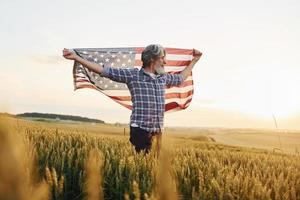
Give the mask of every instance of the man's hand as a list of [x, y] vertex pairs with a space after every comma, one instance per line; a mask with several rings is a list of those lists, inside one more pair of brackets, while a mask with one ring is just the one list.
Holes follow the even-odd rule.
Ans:
[[202, 56], [202, 52], [199, 51], [195, 49], [193, 49], [193, 57], [192, 62], [197, 62], [200, 58]]
[[74, 52], [69, 50], [69, 49], [64, 48], [63, 51], [63, 57], [67, 59], [74, 60], [78, 62], [84, 66], [85, 67], [93, 71], [94, 72], [98, 73], [102, 73], [103, 67], [104, 69], [103, 65], [101, 65], [97, 63], [89, 61], [81, 57]]
[[71, 51], [68, 49], [64, 48], [63, 51], [63, 57], [67, 59], [74, 60], [75, 60], [79, 57], [78, 56], [75, 52]]
[[191, 72], [193, 67], [200, 58], [202, 56], [202, 52], [199, 51], [195, 49], [193, 49], [193, 58], [190, 63], [181, 73], [183, 76], [183, 80], [184, 80], [188, 77]]

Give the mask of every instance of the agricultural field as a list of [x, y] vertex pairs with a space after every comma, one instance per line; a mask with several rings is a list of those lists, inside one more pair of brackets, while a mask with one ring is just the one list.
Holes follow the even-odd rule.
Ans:
[[201, 199], [265, 199], [288, 199], [295, 200], [300, 199], [300, 157], [297, 147], [300, 140], [300, 133], [294, 132], [286, 133], [258, 130], [194, 129], [166, 128], [163, 134], [162, 149], [159, 156], [156, 151], [156, 142], [150, 154], [136, 153], [128, 140], [129, 136], [129, 128], [125, 126], [116, 126], [107, 124], [75, 123], [60, 123], [28, 120], [10, 117], [0, 117], [0, 193], [1, 199], [66, 199], [74, 200], [79, 199]]

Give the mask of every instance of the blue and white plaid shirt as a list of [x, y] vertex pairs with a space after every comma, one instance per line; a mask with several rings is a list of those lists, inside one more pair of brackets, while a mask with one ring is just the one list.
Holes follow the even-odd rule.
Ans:
[[117, 82], [125, 83], [130, 91], [133, 108], [132, 113], [130, 117], [130, 124], [135, 123], [141, 128], [146, 130], [150, 132], [159, 132], [163, 130], [164, 119], [165, 105], [165, 86], [171, 86], [180, 85], [184, 80], [182, 74], [172, 74], [168, 73], [164, 74], [158, 74], [156, 78], [152, 78], [143, 68], [139, 68], [141, 69], [130, 67], [132, 68], [111, 67], [107, 65], [103, 64], [104, 68], [101, 75], [110, 79]]

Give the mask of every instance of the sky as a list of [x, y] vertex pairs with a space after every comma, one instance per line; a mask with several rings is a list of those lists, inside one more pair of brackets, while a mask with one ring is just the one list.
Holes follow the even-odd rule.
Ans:
[[150, 44], [160, 44], [166, 47], [197, 49], [204, 54], [193, 68], [194, 94], [191, 104], [184, 110], [165, 114], [165, 126], [252, 128], [276, 128], [273, 114], [280, 129], [300, 129], [300, 36], [300, 2], [295, 0], [279, 1], [275, 0], [261, 1], [257, 0], [247, 1], [195, 1], [139, 1], [135, 0], [83, 1], [36, 1], [30, 0], [26, 1], [2, 0], [0, 4], [0, 34], [1, 38], [0, 81], [0, 112], [7, 112], [15, 114], [29, 112], [68, 114], [100, 119], [110, 123], [128, 123], [132, 111], [115, 102], [96, 90], [88, 89], [81, 89], [74, 91], [72, 71], [73, 61], [67, 60], [62, 56], [63, 48], [123, 47], [146, 46]]

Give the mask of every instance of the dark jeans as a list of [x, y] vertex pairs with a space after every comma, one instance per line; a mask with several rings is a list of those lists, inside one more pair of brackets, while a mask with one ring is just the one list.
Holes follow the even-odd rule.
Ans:
[[152, 145], [153, 137], [154, 136], [162, 133], [155, 132], [157, 133], [151, 133], [139, 127], [136, 127], [130, 126], [130, 136], [129, 140], [134, 146], [136, 151], [139, 152], [144, 149], [145, 153], [149, 153], [150, 150]]

